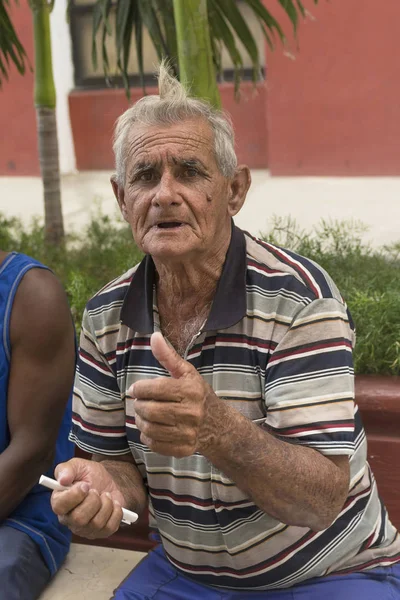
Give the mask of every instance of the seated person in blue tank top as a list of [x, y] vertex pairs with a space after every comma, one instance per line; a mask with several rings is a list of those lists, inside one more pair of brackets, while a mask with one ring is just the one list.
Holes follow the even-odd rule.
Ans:
[[75, 360], [75, 339], [73, 325], [65, 293], [59, 281], [46, 267], [26, 255], [0, 251], [0, 479], [1, 483], [0, 506], [0, 600], [33, 600], [37, 598], [63, 561], [69, 549], [70, 535], [66, 527], [59, 523], [50, 506], [50, 491], [36, 483], [42, 473], [53, 475], [55, 465], [72, 457], [73, 449], [68, 437], [71, 420], [71, 393]]

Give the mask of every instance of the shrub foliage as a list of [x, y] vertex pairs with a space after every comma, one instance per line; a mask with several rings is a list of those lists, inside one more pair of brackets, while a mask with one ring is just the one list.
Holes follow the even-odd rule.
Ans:
[[[373, 249], [363, 241], [365, 227], [357, 222], [333, 222], [323, 221], [311, 231], [301, 231], [291, 218], [275, 218], [269, 231], [262, 235], [264, 239], [295, 251], [317, 262], [329, 273], [338, 286], [350, 309], [357, 331], [357, 342], [354, 356], [356, 374], [387, 374], [400, 375], [400, 242], [389, 247]], [[43, 228], [39, 221], [33, 221], [29, 227], [23, 226], [20, 220], [0, 215], [0, 248], [4, 250], [22, 252], [31, 256], [49, 266], [57, 275], [66, 289], [78, 334], [82, 315], [87, 300], [109, 281], [121, 274], [139, 261], [143, 257], [134, 244], [129, 228], [117, 218], [96, 214], [81, 234], [67, 237], [65, 245], [59, 249], [45, 244]]]

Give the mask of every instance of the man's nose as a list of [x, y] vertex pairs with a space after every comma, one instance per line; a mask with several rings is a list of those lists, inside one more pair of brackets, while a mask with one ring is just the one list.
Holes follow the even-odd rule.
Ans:
[[171, 173], [166, 172], [162, 174], [158, 185], [155, 191], [155, 194], [152, 201], [153, 205], [161, 207], [162, 206], [166, 206], [177, 205], [181, 204], [182, 200], [181, 196], [177, 193], [177, 183], [174, 177]]

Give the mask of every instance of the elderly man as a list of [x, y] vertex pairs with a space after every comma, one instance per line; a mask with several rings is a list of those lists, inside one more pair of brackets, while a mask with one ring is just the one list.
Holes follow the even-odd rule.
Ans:
[[132, 228], [134, 240], [146, 255], [141, 263], [106, 286], [88, 304], [84, 316], [76, 384], [72, 438], [83, 449], [92, 453], [94, 460], [74, 459], [57, 467], [57, 479], [71, 490], [53, 493], [52, 504], [61, 521], [78, 534], [90, 538], [109, 536], [120, 527], [121, 505], [140, 513], [149, 505], [151, 525], [158, 531], [162, 543], [139, 564], [115, 592], [115, 599], [308, 599], [400, 599], [400, 541], [384, 509], [366, 459], [366, 438], [354, 400], [352, 359], [353, 327], [344, 302], [329, 276], [308, 259], [258, 240], [237, 228], [232, 220], [243, 204], [251, 181], [247, 166], [237, 166], [231, 127], [227, 118], [205, 103], [187, 97], [182, 87], [161, 68], [159, 81], [160, 95], [143, 98], [120, 117], [115, 134], [116, 175], [111, 182], [123, 216]]

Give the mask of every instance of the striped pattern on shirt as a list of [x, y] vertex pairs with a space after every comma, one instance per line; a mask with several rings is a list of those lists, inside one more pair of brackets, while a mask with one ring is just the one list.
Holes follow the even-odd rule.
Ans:
[[378, 495], [376, 483], [367, 462], [366, 437], [354, 399], [354, 380], [352, 363], [353, 327], [346, 306], [332, 280], [318, 265], [294, 253], [260, 241], [234, 227], [231, 242], [208, 322], [187, 350], [186, 357], [213, 388], [217, 395], [255, 423], [288, 442], [308, 446], [327, 456], [349, 455], [351, 478], [347, 500], [335, 522], [326, 530], [318, 532], [281, 523], [259, 509], [234, 483], [199, 454], [180, 459], [158, 455], [141, 443], [131, 399], [127, 397], [127, 390], [136, 380], [169, 375], [152, 356], [149, 343], [151, 332], [160, 330], [153, 267], [150, 257], [102, 289], [88, 304], [84, 316], [75, 389], [72, 438], [82, 450], [113, 456], [131, 452], [148, 488], [151, 525], [158, 529], [169, 561], [187, 575], [207, 585], [257, 590], [289, 587], [313, 577], [392, 564], [400, 559], [400, 540]]

